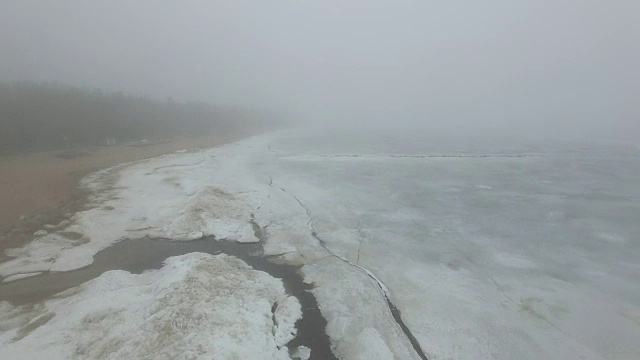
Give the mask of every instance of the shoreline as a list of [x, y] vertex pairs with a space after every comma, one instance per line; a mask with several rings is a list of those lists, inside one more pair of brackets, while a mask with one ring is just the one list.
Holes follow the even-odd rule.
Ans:
[[85, 206], [89, 193], [80, 186], [81, 179], [90, 174], [99, 170], [126, 163], [143, 160], [180, 151], [191, 151], [225, 145], [267, 131], [263, 129], [256, 131], [236, 131], [212, 136], [175, 138], [171, 139], [129, 142], [111, 146], [101, 146], [63, 150], [52, 150], [8, 155], [0, 157], [0, 171], [3, 175], [0, 185], [0, 263], [11, 259], [4, 253], [9, 249], [24, 246], [32, 240], [36, 231], [53, 229], [57, 227], [63, 227], [66, 220]]
[[212, 255], [224, 254], [238, 258], [255, 270], [262, 271], [283, 282], [286, 292], [297, 299], [302, 307], [302, 316], [296, 323], [297, 332], [294, 338], [286, 344], [292, 354], [299, 347], [306, 347], [312, 350], [310, 360], [317, 359], [328, 360], [337, 359], [331, 350], [330, 340], [325, 331], [327, 322], [321, 313], [316, 299], [312, 292], [313, 286], [304, 282], [299, 266], [276, 261], [263, 255], [264, 238], [258, 243], [240, 243], [217, 240], [213, 237], [205, 237], [197, 240], [182, 242], [145, 237], [140, 239], [128, 239], [117, 243], [97, 253], [94, 263], [86, 267], [64, 272], [45, 272], [26, 278], [0, 284], [0, 302], [6, 301], [17, 307], [28, 306], [54, 299], [65, 291], [74, 288], [78, 289], [83, 284], [100, 276], [109, 270], [120, 270], [135, 274], [161, 269], [168, 258], [193, 253], [204, 253]]

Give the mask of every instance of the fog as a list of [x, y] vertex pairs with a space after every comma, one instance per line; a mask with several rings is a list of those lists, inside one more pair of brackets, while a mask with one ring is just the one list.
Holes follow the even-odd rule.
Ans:
[[0, 5], [0, 80], [48, 81], [184, 101], [201, 101], [274, 109], [294, 113], [303, 122], [330, 124], [448, 127], [464, 132], [501, 131], [529, 134], [601, 137], [636, 141], [640, 135], [640, 29], [637, 25], [640, 2], [633, 0], [559, 0], [425, 1], [394, 0], [150, 1], [3, 1]]

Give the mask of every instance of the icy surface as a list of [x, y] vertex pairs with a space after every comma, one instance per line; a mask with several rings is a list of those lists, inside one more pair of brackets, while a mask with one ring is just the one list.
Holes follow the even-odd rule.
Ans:
[[[395, 139], [392, 134], [294, 134], [273, 141], [274, 160], [250, 165], [270, 175], [275, 185], [298, 197], [313, 219], [314, 232], [338, 255], [371, 271], [387, 286], [398, 309], [430, 359], [541, 359], [634, 359], [640, 357], [640, 268], [636, 263], [640, 255], [640, 156], [637, 150], [608, 144], [491, 142], [456, 142], [420, 135], [410, 142], [404, 134]], [[353, 312], [360, 300], [356, 295], [341, 302], [340, 293], [351, 293], [354, 284], [344, 283], [329, 292], [324, 282], [315, 293], [328, 309], [329, 334], [345, 340], [346, 325], [366, 323], [360, 316], [370, 313], [368, 308]], [[351, 313], [351, 319], [337, 316]]]
[[419, 359], [405, 334], [394, 320], [385, 301], [385, 293], [400, 311], [406, 325], [430, 359], [640, 359], [640, 222], [640, 157], [637, 148], [610, 144], [571, 142], [560, 143], [459, 139], [415, 132], [411, 134], [319, 133], [294, 131], [265, 135], [220, 148], [194, 153], [177, 154], [99, 172], [84, 181], [96, 193], [92, 210], [77, 214], [66, 231], [83, 235], [79, 238], [55, 232], [44, 236], [27, 247], [9, 252], [17, 259], [0, 265], [0, 275], [76, 268], [90, 263], [94, 253], [118, 240], [146, 235], [188, 240], [207, 234], [231, 241], [257, 241], [252, 227], [258, 226], [266, 239], [265, 253], [300, 265], [306, 282], [312, 282], [336, 355], [345, 359]]
[[286, 345], [295, 335], [295, 323], [301, 316], [300, 304], [295, 298], [287, 295], [281, 281], [263, 272], [253, 270], [241, 260], [224, 254], [215, 256], [199, 253], [193, 253], [182, 256], [169, 258], [160, 270], [135, 275], [122, 271], [110, 271], [76, 288], [70, 289], [45, 302], [27, 306], [14, 307], [5, 302], [0, 304], [0, 359], [194, 359], [198, 358], [241, 359], [291, 359]]

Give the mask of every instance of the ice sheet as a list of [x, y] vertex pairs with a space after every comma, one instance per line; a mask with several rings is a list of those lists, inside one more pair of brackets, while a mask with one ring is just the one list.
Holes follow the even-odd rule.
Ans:
[[[371, 271], [389, 288], [393, 301], [430, 359], [540, 359], [634, 359], [640, 355], [640, 318], [640, 269], [632, 264], [640, 255], [639, 202], [640, 156], [602, 147], [595, 155], [570, 145], [535, 144], [535, 152], [520, 143], [503, 150], [494, 142], [488, 154], [538, 154], [534, 156], [483, 156], [484, 144], [468, 144], [472, 150], [451, 149], [453, 154], [476, 152], [480, 156], [460, 157], [418, 157], [372, 156], [386, 147], [397, 147], [396, 153], [416, 153], [439, 140], [404, 144], [376, 142], [377, 138], [361, 138], [351, 135], [324, 137], [320, 134], [297, 135], [276, 140], [272, 146], [276, 159], [252, 164], [254, 169], [270, 173], [274, 183], [305, 204], [307, 213], [313, 218], [314, 232], [338, 255]], [[324, 304], [340, 304], [340, 300], [323, 298], [321, 285], [316, 292]], [[350, 291], [353, 285], [345, 281], [331, 296]], [[326, 309], [329, 320], [333, 311], [343, 315], [347, 310]], [[438, 147], [436, 153], [447, 152], [447, 147]], [[346, 152], [350, 157], [331, 155]]]

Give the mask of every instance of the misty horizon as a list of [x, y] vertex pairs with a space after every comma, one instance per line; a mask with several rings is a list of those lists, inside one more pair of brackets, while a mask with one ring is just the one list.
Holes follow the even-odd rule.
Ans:
[[639, 0], [466, 0], [271, 0], [63, 1], [21, 0], [0, 3], [0, 359], [244, 359], [249, 360], [640, 359], [640, 68]]
[[15, 81], [53, 82], [155, 98], [237, 105], [295, 114], [300, 123], [363, 126], [445, 127], [470, 132], [478, 131], [557, 136], [592, 137], [636, 141], [640, 135], [639, 74], [636, 67], [640, 57], [640, 29], [633, 27], [640, 4], [630, 1], [603, 2], [570, 0], [550, 2], [530, 1], [521, 2], [493, 1], [488, 3], [456, 2], [439, 3], [407, 1], [290, 1], [256, 2], [242, 0], [230, 2], [126, 2], [90, 3], [79, 1], [52, 3], [36, 1], [0, 4], [0, 46], [2, 53], [0, 80]]

